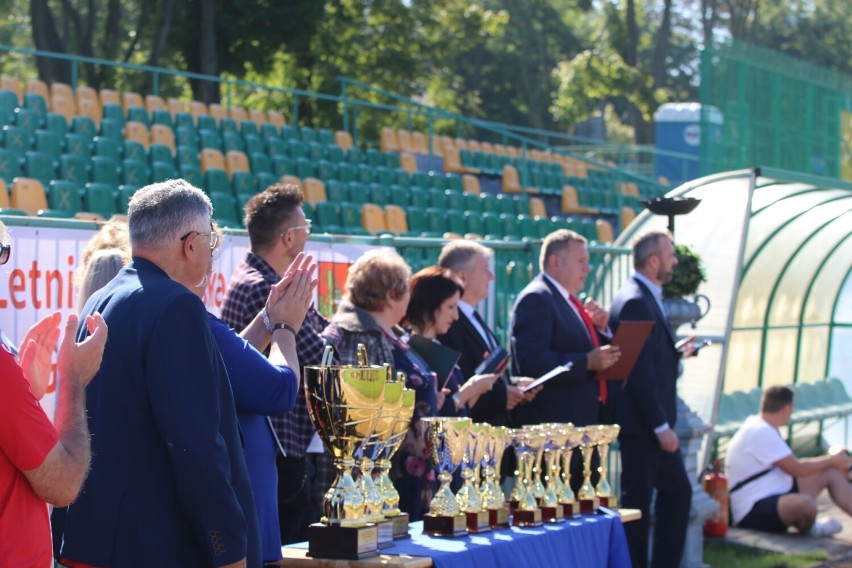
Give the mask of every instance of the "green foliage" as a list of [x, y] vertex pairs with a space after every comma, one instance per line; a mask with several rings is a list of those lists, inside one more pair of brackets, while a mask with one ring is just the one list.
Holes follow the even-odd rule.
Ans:
[[675, 245], [675, 252], [679, 263], [675, 266], [672, 280], [663, 286], [663, 296], [666, 298], [680, 298], [693, 295], [696, 293], [701, 283], [706, 282], [706, 274], [700, 256], [685, 245], [679, 243]]
[[801, 554], [790, 553], [780, 554], [767, 552], [757, 549], [734, 544], [721, 540], [704, 539], [703, 562], [711, 568], [726, 568], [730, 567], [745, 568], [804, 568], [815, 565], [826, 560], [827, 556], [825, 552], [813, 552]]

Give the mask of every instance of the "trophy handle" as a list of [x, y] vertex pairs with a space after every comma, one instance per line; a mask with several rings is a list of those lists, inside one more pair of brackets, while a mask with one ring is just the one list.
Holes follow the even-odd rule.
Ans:
[[324, 367], [332, 365], [334, 352], [334, 348], [330, 345], [326, 345], [322, 356], [320, 365]]
[[358, 342], [356, 350], [357, 365], [363, 367], [367, 367], [369, 366], [367, 350], [364, 344]]

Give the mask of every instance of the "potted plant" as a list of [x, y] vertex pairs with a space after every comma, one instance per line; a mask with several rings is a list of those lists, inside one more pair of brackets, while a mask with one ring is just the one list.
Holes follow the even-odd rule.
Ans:
[[[672, 280], [663, 286], [663, 302], [672, 329], [676, 331], [679, 326], [685, 323], [691, 323], [694, 328], [697, 321], [704, 317], [710, 308], [709, 297], [696, 293], [700, 284], [707, 281], [706, 274], [699, 255], [684, 244], [675, 244], [675, 252], [679, 263], [675, 266]], [[691, 301], [685, 298], [689, 296], [694, 297]], [[702, 303], [706, 304], [702, 310]]]

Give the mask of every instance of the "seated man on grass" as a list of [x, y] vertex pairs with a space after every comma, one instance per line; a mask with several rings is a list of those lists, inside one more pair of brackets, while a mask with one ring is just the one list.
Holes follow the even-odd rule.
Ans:
[[796, 458], [778, 430], [782, 426], [788, 424], [793, 411], [793, 390], [783, 386], [773, 386], [765, 389], [762, 395], [760, 413], [748, 417], [729, 444], [727, 458], [731, 510], [735, 527], [782, 533], [792, 526], [801, 533], [816, 536], [831, 536], [842, 530], [841, 522], [827, 517], [816, 520], [818, 495], [827, 488], [832, 501], [846, 513], [852, 515], [852, 489], [848, 477], [851, 462], [845, 451], [831, 455], [800, 459]]

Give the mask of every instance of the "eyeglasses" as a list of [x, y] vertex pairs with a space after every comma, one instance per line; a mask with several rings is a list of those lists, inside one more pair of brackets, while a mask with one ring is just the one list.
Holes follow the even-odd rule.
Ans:
[[0, 246], [0, 265], [4, 265], [9, 261], [11, 252], [11, 244], [4, 244]]
[[220, 238], [220, 234], [216, 232], [205, 233], [198, 231], [191, 231], [180, 237], [181, 242], [185, 240], [193, 234], [197, 234], [201, 236], [210, 236], [210, 249], [215, 250], [219, 243]]
[[298, 229], [304, 229], [307, 235], [310, 235], [312, 230], [312, 222], [310, 219], [306, 219], [306, 224], [294, 226], [288, 228], [281, 234], [282, 238], [288, 231]]

